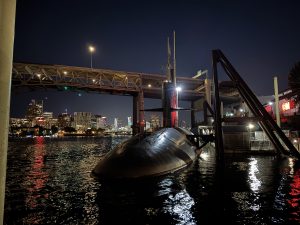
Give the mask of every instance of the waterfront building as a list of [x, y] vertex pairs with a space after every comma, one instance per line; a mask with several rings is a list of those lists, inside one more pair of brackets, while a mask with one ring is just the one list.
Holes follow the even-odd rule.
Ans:
[[57, 119], [54, 119], [53, 116], [53, 112], [43, 112], [43, 114], [42, 115], [45, 120], [45, 124], [44, 127], [48, 129], [51, 129], [52, 126], [57, 126]]
[[97, 124], [96, 128], [99, 129], [99, 128], [102, 129], [106, 129], [108, 125], [107, 122], [107, 117], [101, 116], [99, 117], [97, 117], [97, 122], [96, 120]]
[[43, 100], [36, 100], [32, 99], [27, 108], [25, 117], [31, 122], [31, 126], [35, 126], [36, 121], [35, 120], [36, 117], [41, 117], [43, 113]]
[[155, 114], [151, 114], [150, 117], [150, 128], [153, 130], [158, 129], [160, 126], [160, 119], [159, 115]]
[[131, 127], [132, 125], [132, 117], [130, 116], [131, 117], [127, 117], [128, 123], [128, 127]]
[[31, 122], [26, 118], [10, 118], [10, 127], [29, 127], [31, 126]]
[[66, 127], [71, 127], [71, 115], [67, 113], [62, 113], [58, 115], [57, 124], [58, 124], [58, 128], [62, 129]]
[[74, 121], [75, 129], [79, 131], [79, 132], [83, 132], [87, 130], [89, 128], [91, 128], [91, 123], [92, 113], [90, 112], [74, 112]]

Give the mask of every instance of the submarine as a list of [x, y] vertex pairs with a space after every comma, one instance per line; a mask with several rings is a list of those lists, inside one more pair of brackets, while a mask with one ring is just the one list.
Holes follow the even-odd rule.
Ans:
[[[167, 105], [166, 103], [171, 103], [176, 104], [176, 98], [173, 84], [165, 82], [164, 85], [164, 92], [167, 94], [163, 101], [164, 107], [164, 122], [166, 126], [149, 134], [138, 134], [123, 142], [118, 145], [104, 156], [92, 171], [92, 176], [99, 178], [137, 178], [162, 175], [176, 171], [185, 167], [192, 163], [200, 153], [205, 142], [201, 142], [199, 137], [190, 131], [179, 127], [174, 126], [175, 124], [177, 114], [173, 112], [177, 109], [171, 107], [172, 104]], [[168, 101], [169, 97], [172, 97], [173, 101]], [[168, 97], [168, 93], [174, 94]]]
[[[174, 67], [172, 68], [168, 67], [167, 79], [162, 83], [162, 108], [143, 110], [146, 111], [163, 111], [163, 127], [149, 134], [141, 133], [137, 134], [126, 141], [122, 142], [104, 156], [98, 163], [92, 171], [92, 176], [98, 178], [107, 178], [112, 179], [127, 178], [139, 178], [163, 175], [177, 171], [191, 164], [201, 152], [201, 148], [208, 142], [203, 141], [200, 136], [188, 130], [181, 128], [176, 125], [178, 116], [178, 110], [186, 110], [178, 107], [178, 93], [176, 89], [176, 76]], [[168, 58], [168, 66], [170, 64]]]

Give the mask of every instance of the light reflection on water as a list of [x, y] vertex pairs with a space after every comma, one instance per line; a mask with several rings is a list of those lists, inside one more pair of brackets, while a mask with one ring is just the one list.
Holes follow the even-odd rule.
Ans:
[[[218, 220], [216, 211], [219, 200], [216, 196], [215, 166], [214, 151], [204, 151], [200, 158], [187, 168], [181, 171], [161, 177], [134, 181], [118, 181], [110, 182], [98, 181], [91, 177], [90, 173], [98, 161], [114, 146], [127, 138], [69, 138], [50, 140], [41, 138], [9, 142], [5, 212], [5, 224], [212, 224]], [[226, 215], [223, 221], [229, 224], [298, 224], [300, 215], [300, 166], [291, 159], [284, 160], [271, 156], [254, 156], [226, 155], [225, 178], [224, 191]]]

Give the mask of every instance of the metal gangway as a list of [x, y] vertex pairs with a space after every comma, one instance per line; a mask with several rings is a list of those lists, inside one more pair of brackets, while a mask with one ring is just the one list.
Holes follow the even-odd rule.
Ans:
[[267, 135], [270, 140], [274, 146], [278, 154], [292, 156], [300, 158], [300, 154], [288, 138], [262, 105], [258, 99], [246, 83], [232, 65], [222, 52], [221, 50], [212, 50], [213, 66], [213, 72], [214, 94], [214, 111], [213, 109], [215, 132], [215, 142], [217, 154], [217, 157], [222, 163], [224, 158], [224, 150], [223, 139], [222, 124], [223, 120], [221, 117], [221, 104], [219, 92], [218, 76], [218, 72], [217, 67], [219, 63], [224, 70], [227, 75], [231, 80], [234, 84], [242, 98], [248, 106], [252, 112], [254, 116], [253, 120], [256, 120]]

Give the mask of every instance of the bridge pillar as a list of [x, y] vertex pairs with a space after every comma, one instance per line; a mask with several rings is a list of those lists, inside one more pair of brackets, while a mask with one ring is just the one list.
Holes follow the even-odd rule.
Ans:
[[143, 133], [144, 131], [145, 124], [144, 117], [144, 111], [141, 110], [144, 110], [144, 97], [142, 89], [141, 91], [140, 89], [139, 93], [133, 96], [133, 120], [132, 131], [133, 135], [135, 135], [139, 133]]
[[0, 107], [0, 120], [1, 124], [0, 129], [0, 138], [1, 136], [0, 145], [0, 224], [3, 224], [4, 214], [5, 187], [6, 177], [7, 152], [8, 142], [9, 118], [10, 104], [11, 82], [12, 71], [13, 55], [14, 33], [15, 22], [16, 0], [0, 0]]
[[[196, 126], [196, 114], [195, 116], [196, 112], [195, 110], [191, 110], [191, 128], [197, 127]], [[191, 101], [191, 109], [195, 109], [195, 101]]]

